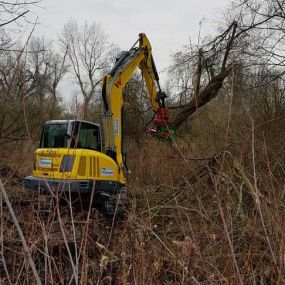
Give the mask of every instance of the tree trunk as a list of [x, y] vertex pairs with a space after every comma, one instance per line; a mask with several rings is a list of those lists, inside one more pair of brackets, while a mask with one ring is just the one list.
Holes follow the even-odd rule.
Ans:
[[178, 129], [181, 125], [186, 119], [200, 108], [209, 102], [214, 98], [216, 97], [219, 91], [222, 87], [224, 79], [230, 74], [232, 67], [231, 65], [219, 74], [213, 77], [204, 89], [201, 90], [198, 95], [193, 98], [188, 104], [184, 105], [176, 116], [173, 120], [174, 121], [170, 121], [169, 126], [173, 128], [174, 129]]

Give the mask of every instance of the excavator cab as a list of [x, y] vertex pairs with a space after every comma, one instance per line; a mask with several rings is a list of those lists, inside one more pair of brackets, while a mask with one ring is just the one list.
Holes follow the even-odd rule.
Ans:
[[94, 150], [100, 152], [102, 151], [101, 135], [100, 130], [100, 126], [96, 124], [89, 122], [77, 120], [53, 120], [45, 122], [42, 134], [39, 148], [68, 148], [85, 149]]

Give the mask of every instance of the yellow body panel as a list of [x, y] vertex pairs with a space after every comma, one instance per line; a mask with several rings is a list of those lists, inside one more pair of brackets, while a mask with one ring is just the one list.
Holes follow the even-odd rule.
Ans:
[[[92, 150], [82, 149], [53, 148], [43, 149], [45, 148], [36, 150], [36, 156], [35, 169], [33, 172], [33, 176], [49, 179], [65, 179], [92, 180], [117, 181], [125, 185], [126, 182], [124, 177], [115, 161], [106, 155], [100, 152]], [[61, 164], [62, 166], [64, 156], [71, 156], [74, 158], [72, 170], [67, 172], [61, 170]]]

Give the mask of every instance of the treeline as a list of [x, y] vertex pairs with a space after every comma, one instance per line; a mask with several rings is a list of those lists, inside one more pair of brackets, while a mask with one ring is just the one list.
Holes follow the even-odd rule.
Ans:
[[[40, 133], [34, 131], [47, 119], [78, 117], [83, 119], [100, 120], [100, 106], [101, 78], [112, 66], [119, 49], [112, 44], [103, 27], [96, 23], [87, 23], [80, 25], [72, 18], [62, 29], [59, 38], [50, 40], [43, 37], [33, 37], [33, 31], [37, 22], [30, 13], [37, 2], [25, 1], [14, 5], [11, 1], [3, 3], [3, 22], [1, 26], [0, 75], [0, 140], [2, 145], [19, 140], [36, 139]], [[265, 122], [284, 115], [284, 55], [283, 50], [285, 13], [283, 0], [235, 0], [227, 7], [225, 16], [221, 17], [215, 36], [202, 35], [198, 41], [173, 54], [165, 88], [169, 97], [168, 102], [172, 110], [170, 125], [177, 130], [189, 130], [189, 120], [195, 112], [217, 97], [225, 102], [232, 101], [244, 105], [246, 110], [251, 110], [256, 118], [262, 117]], [[126, 103], [127, 125], [126, 135], [141, 137], [152, 116], [147, 100], [147, 93], [140, 75], [136, 75], [126, 86], [124, 94]], [[72, 102], [72, 107], [62, 103], [63, 96], [58, 85], [68, 77], [77, 85], [77, 91], [68, 95]], [[24, 41], [14, 40], [18, 30], [10, 31], [14, 24], [26, 29], [30, 28], [31, 32]]]

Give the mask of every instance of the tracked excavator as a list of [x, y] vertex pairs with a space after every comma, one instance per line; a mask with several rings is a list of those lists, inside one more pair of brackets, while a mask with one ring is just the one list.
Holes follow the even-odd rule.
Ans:
[[148, 132], [152, 135], [165, 140], [171, 140], [174, 133], [168, 126], [169, 113], [165, 103], [166, 94], [161, 90], [158, 73], [153, 58], [151, 45], [146, 35], [141, 32], [138, 39], [129, 50], [120, 53], [113, 68], [102, 78], [102, 100], [103, 110], [102, 115], [104, 140], [104, 148], [102, 142], [101, 125], [81, 120], [50, 120], [45, 123], [42, 133], [39, 147], [35, 153], [35, 160], [33, 173], [24, 180], [25, 188], [47, 195], [51, 193], [72, 193], [87, 194], [94, 193], [93, 197], [95, 204], [100, 206], [108, 215], [113, 215], [118, 208], [118, 200], [123, 201], [127, 195], [126, 186], [126, 162], [124, 158], [123, 147], [124, 127], [123, 129], [124, 113], [123, 89], [137, 68], [141, 69], [147, 88], [151, 107], [155, 115], [152, 125]]

